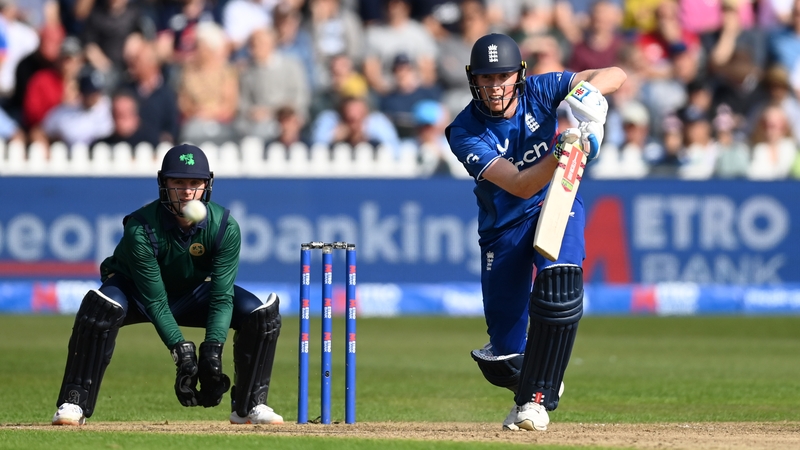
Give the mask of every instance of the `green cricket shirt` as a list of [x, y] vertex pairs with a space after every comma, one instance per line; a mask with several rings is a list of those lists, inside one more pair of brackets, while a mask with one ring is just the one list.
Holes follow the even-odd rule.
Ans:
[[[165, 345], [170, 348], [185, 339], [169, 307], [169, 302], [190, 293], [202, 283], [207, 282], [211, 283], [207, 323], [205, 331], [205, 342], [225, 343], [227, 337], [232, 315], [234, 282], [238, 271], [241, 237], [239, 225], [231, 216], [227, 215], [227, 226], [217, 246], [216, 241], [225, 209], [216, 203], [208, 202], [208, 217], [185, 234], [180, 228], [174, 215], [157, 200], [134, 212], [125, 222], [123, 235], [113, 254], [102, 262], [100, 267], [102, 282], [114, 274], [120, 274], [132, 280], [142, 296], [141, 300], [158, 333]], [[145, 226], [134, 217], [137, 213], [149, 226], [157, 243], [157, 257], [149, 234]]]

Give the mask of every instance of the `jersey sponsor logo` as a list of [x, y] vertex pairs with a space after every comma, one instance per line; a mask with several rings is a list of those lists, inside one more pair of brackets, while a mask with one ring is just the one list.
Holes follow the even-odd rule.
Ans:
[[507, 151], [509, 144], [509, 140], [507, 137], [505, 140], [504, 146], [499, 145], [501, 144], [496, 144], [496, 147], [498, 151], [501, 155], [504, 155]]
[[486, 253], [486, 271], [491, 271], [492, 269], [494, 257], [494, 253], [490, 251]]
[[205, 252], [205, 248], [202, 244], [198, 243], [194, 243], [190, 246], [189, 251], [191, 255], [197, 257], [202, 256]]
[[525, 122], [528, 128], [531, 132], [535, 132], [540, 126], [540, 125], [535, 119], [531, 113], [526, 113], [525, 118]]
[[490, 63], [494, 63], [499, 62], [498, 51], [498, 46], [493, 44], [488, 46], [488, 55], [489, 61]]
[[507, 159], [517, 167], [521, 167], [526, 164], [533, 163], [544, 154], [548, 152], [549, 148], [546, 142], [541, 142], [541, 143], [534, 145], [534, 147], [524, 153], [520, 161], [515, 161], [513, 157]]
[[466, 158], [466, 163], [476, 163], [479, 161], [479, 157], [476, 155], [472, 153], [470, 153]]

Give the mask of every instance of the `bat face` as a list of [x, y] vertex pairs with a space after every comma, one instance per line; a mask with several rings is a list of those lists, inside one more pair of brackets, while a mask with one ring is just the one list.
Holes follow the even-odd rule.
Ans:
[[552, 261], [557, 261], [566, 227], [578, 188], [580, 184], [586, 161], [585, 155], [578, 144], [565, 144], [557, 167], [552, 177], [550, 186], [542, 206], [534, 238], [534, 248], [541, 254]]

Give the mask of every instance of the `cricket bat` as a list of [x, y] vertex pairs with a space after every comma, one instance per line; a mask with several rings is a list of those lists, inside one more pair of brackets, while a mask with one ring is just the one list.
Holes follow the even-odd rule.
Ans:
[[578, 143], [573, 144], [565, 144], [556, 169], [552, 178], [549, 189], [543, 202], [534, 238], [534, 249], [551, 261], [556, 261], [558, 258], [565, 230], [585, 167], [586, 161], [586, 156], [580, 148]]

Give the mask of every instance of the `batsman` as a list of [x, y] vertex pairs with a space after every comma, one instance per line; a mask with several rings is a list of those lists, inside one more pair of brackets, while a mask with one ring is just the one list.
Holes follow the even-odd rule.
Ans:
[[[483, 306], [490, 343], [470, 353], [489, 383], [514, 391], [514, 404], [503, 423], [506, 430], [546, 430], [550, 421], [548, 412], [556, 409], [563, 391], [563, 380], [583, 310], [584, 209], [580, 197], [575, 199], [557, 261], [551, 261], [535, 251], [532, 244], [543, 201], [565, 143], [575, 143], [592, 161], [599, 153], [608, 106], [604, 95], [616, 91], [627, 78], [620, 68], [612, 67], [573, 73], [568, 71], [539, 74], [526, 78], [526, 65], [516, 41], [504, 34], [489, 34], [478, 39], [473, 46], [466, 73], [473, 100], [445, 130], [450, 147], [475, 181], [473, 192], [477, 196]], [[565, 100], [580, 125], [558, 134], [557, 108]]]
[[[125, 217], [123, 234], [112, 255], [100, 264], [102, 286], [86, 293], [77, 312], [68, 346], [66, 365], [52, 425], [82, 425], [94, 412], [104, 373], [112, 358], [118, 331], [124, 325], [151, 322], [175, 364], [174, 393], [182, 406], [216, 407], [230, 388], [231, 412], [229, 420], [234, 424], [281, 424], [284, 419], [266, 405], [276, 347], [281, 327], [278, 296], [273, 293], [264, 300], [234, 284], [238, 269], [241, 241], [240, 226], [225, 207], [210, 201], [214, 178], [205, 155], [197, 146], [184, 144], [171, 148], [165, 155], [157, 177], [159, 198]], [[235, 330], [233, 348], [234, 382], [223, 371], [223, 349], [230, 328]], [[182, 334], [180, 326], [205, 328], [204, 340], [198, 348]], [[184, 205], [191, 200], [201, 200], [207, 214], [183, 214]]]

